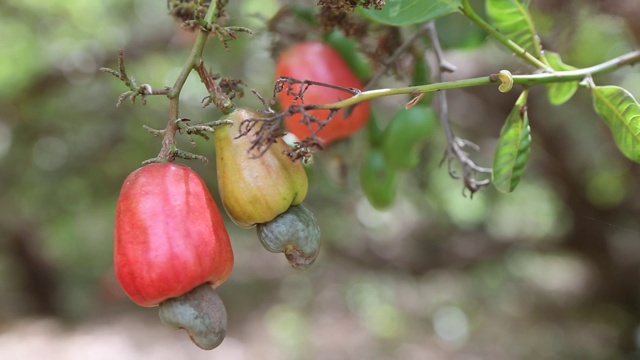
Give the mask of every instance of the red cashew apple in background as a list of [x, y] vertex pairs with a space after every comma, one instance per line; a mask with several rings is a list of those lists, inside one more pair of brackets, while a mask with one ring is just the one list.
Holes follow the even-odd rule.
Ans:
[[219, 211], [203, 180], [188, 166], [170, 163], [154, 163], [138, 169], [129, 175], [123, 184], [116, 208], [114, 261], [116, 277], [127, 294], [136, 304], [147, 307], [157, 305], [166, 300], [184, 295], [201, 284], [210, 283], [216, 287], [226, 280], [232, 270], [234, 258], [228, 235]]
[[[317, 41], [308, 41], [298, 43], [282, 52], [276, 61], [276, 77], [283, 76], [290, 77], [300, 80], [311, 80], [349, 88], [363, 89], [363, 85], [337, 51], [327, 44]], [[339, 110], [329, 123], [317, 133], [317, 137], [323, 140], [325, 145], [350, 136], [365, 125], [370, 115], [370, 104], [366, 102], [355, 107], [349, 117], [345, 119], [343, 110]], [[312, 85], [305, 92], [303, 96], [304, 104], [320, 104], [331, 103], [351, 97], [350, 93], [336, 89], [316, 85]], [[288, 118], [285, 122], [288, 130], [300, 139], [308, 137], [311, 133], [307, 124], [301, 123], [302, 117], [301, 113]], [[283, 109], [294, 103], [294, 97], [287, 94], [286, 84], [284, 90], [278, 93], [278, 99]], [[308, 113], [322, 120], [326, 119], [330, 110], [312, 110]], [[295, 93], [299, 90], [300, 84], [294, 84], [292, 87]], [[311, 126], [314, 131], [319, 127], [314, 122]], [[298, 104], [302, 103], [297, 99]]]

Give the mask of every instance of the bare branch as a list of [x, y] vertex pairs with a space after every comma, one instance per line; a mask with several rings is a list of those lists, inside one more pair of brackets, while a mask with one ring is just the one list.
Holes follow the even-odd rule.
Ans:
[[259, 94], [255, 89], [251, 89], [251, 91], [260, 101], [265, 109], [264, 111], [267, 113], [272, 114], [276, 113], [275, 112], [269, 105], [264, 97]]
[[389, 68], [401, 55], [405, 53], [416, 40], [424, 36], [428, 31], [428, 23], [419, 28], [412, 36], [405, 40], [405, 42], [397, 48], [394, 52], [389, 58], [385, 60], [382, 67], [380, 67], [369, 81], [364, 87], [364, 91], [372, 89], [381, 77], [386, 73]]
[[[285, 90], [285, 83], [286, 85], [286, 94], [294, 97], [293, 102], [299, 100], [304, 104], [304, 94], [310, 86], [315, 85], [335, 89], [349, 93], [353, 95], [361, 94], [362, 90], [355, 88], [349, 88], [312, 80], [301, 80], [290, 77], [280, 76], [276, 81], [274, 88], [274, 90], [272, 102], [275, 102], [277, 93]], [[294, 85], [301, 85], [295, 90]]]
[[138, 96], [141, 96], [143, 105], [146, 105], [146, 96], [151, 95], [169, 95], [170, 88], [165, 86], [163, 89], [154, 89], [148, 84], [143, 84], [138, 86], [135, 78], [128, 76], [124, 61], [124, 50], [120, 49], [118, 53], [118, 57], [119, 71], [110, 68], [102, 67], [101, 66], [100, 71], [108, 73], [116, 77], [126, 85], [131, 90], [121, 94], [117, 100], [116, 107], [120, 106], [124, 100], [129, 99], [134, 104]]
[[[445, 151], [441, 164], [446, 160], [448, 165], [448, 171], [450, 176], [455, 179], [461, 178], [456, 173], [454, 169], [454, 162], [460, 163], [464, 188], [470, 191], [472, 197], [475, 192], [490, 184], [490, 179], [486, 178], [481, 180], [476, 179], [476, 174], [480, 173], [487, 174], [491, 174], [491, 169], [478, 166], [469, 158], [468, 153], [464, 151], [464, 147], [469, 147], [475, 150], [479, 150], [478, 146], [470, 141], [459, 138], [453, 133], [448, 115], [448, 103], [445, 90], [438, 93], [438, 101], [440, 117], [447, 139], [448, 146]], [[444, 77], [442, 73], [454, 71], [456, 67], [444, 59], [444, 53], [440, 45], [434, 21], [427, 22], [426, 28], [435, 53], [438, 64], [436, 71], [436, 77], [438, 82], [442, 82]]]

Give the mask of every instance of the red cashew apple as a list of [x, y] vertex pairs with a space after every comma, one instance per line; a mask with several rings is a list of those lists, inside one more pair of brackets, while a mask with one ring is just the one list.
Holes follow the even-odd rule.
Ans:
[[[329, 45], [318, 41], [304, 41], [296, 44], [282, 52], [276, 62], [276, 77], [283, 76], [290, 77], [300, 80], [311, 80], [349, 88], [363, 89], [363, 85], [338, 52]], [[368, 120], [370, 113], [370, 103], [364, 102], [355, 107], [348, 118], [344, 118], [344, 110], [339, 110], [326, 126], [317, 132], [317, 136], [327, 145], [337, 140], [349, 137], [365, 125]], [[312, 84], [304, 93], [303, 99], [305, 104], [322, 104], [335, 102], [351, 97], [350, 93], [336, 89]], [[296, 114], [284, 120], [288, 130], [300, 139], [308, 137], [311, 133], [308, 125], [301, 122], [302, 114]], [[285, 84], [285, 89], [278, 93], [278, 99], [283, 109], [294, 103], [294, 96], [287, 93], [287, 88]], [[325, 120], [330, 110], [312, 110], [308, 112], [320, 120]], [[300, 84], [293, 84], [292, 89], [296, 93], [300, 88]], [[314, 123], [310, 126], [315, 132], [318, 128], [318, 124]], [[301, 104], [298, 99], [297, 104]]]
[[232, 270], [234, 259], [228, 235], [219, 211], [203, 180], [188, 166], [170, 163], [154, 163], [136, 170], [127, 177], [122, 187], [116, 209], [114, 259], [116, 277], [127, 295], [137, 304], [148, 307], [157, 305], [168, 299], [182, 296], [200, 285], [207, 283], [217, 286], [226, 280]]

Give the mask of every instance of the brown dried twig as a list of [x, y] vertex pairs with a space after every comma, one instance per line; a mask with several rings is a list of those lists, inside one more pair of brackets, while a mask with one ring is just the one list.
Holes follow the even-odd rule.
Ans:
[[[276, 81], [274, 88], [272, 103], [275, 103], [275, 100], [277, 93], [284, 91], [286, 86], [286, 94], [294, 97], [293, 101], [295, 102], [299, 100], [304, 104], [304, 94], [308, 89], [309, 87], [313, 85], [331, 88], [347, 92], [353, 95], [361, 94], [361, 90], [356, 88], [349, 88], [321, 82], [310, 80], [301, 80], [290, 77], [280, 76]], [[293, 85], [299, 85], [296, 90]]]
[[316, 134], [330, 122], [337, 110], [330, 110], [329, 114], [326, 118], [322, 119], [312, 115], [304, 108], [306, 106], [293, 104], [283, 111], [278, 113], [271, 113], [265, 112], [270, 115], [263, 118], [252, 118], [242, 121], [239, 126], [239, 134], [237, 137], [247, 136], [251, 133], [253, 133], [252, 145], [249, 150], [252, 157], [260, 157], [269, 150], [270, 146], [286, 133], [283, 124], [284, 120], [297, 114], [302, 114], [300, 121], [306, 124], [309, 128], [310, 132], [310, 136], [295, 143], [291, 150], [286, 153], [292, 161], [300, 160], [307, 161], [314, 152], [323, 148], [321, 139]]
[[102, 67], [99, 70], [110, 74], [114, 76], [124, 83], [130, 90], [121, 94], [118, 99], [115, 107], [119, 107], [126, 99], [130, 99], [131, 103], [135, 103], [136, 99], [140, 96], [142, 100], [142, 104], [146, 106], [146, 96], [151, 95], [165, 95], [169, 94], [170, 88], [165, 86], [163, 89], [154, 89], [148, 84], [138, 85], [135, 77], [127, 75], [124, 59], [124, 50], [120, 49], [118, 53], [118, 60], [119, 70], [115, 70], [110, 68]]
[[[460, 178], [454, 170], [454, 162], [460, 163], [464, 188], [470, 191], [472, 197], [474, 193], [489, 185], [491, 180], [487, 178], [480, 180], [476, 179], [476, 174], [491, 174], [491, 169], [478, 166], [469, 158], [468, 153], [464, 150], [466, 146], [477, 151], [480, 148], [475, 144], [467, 140], [462, 139], [454, 135], [448, 116], [448, 104], [445, 91], [438, 92], [438, 101], [440, 117], [447, 139], [448, 144], [440, 164], [447, 162], [449, 175], [456, 180]], [[436, 55], [438, 66], [435, 70], [437, 81], [442, 82], [444, 77], [443, 72], [453, 72], [456, 67], [444, 59], [443, 51], [440, 45], [434, 22], [430, 20], [427, 24], [426, 28]]]
[[[317, 135], [333, 118], [339, 109], [322, 109], [327, 112], [325, 116], [319, 117], [310, 113], [311, 110], [317, 110], [317, 104], [304, 104], [304, 95], [310, 86], [321, 86], [340, 90], [355, 95], [360, 93], [360, 89], [343, 87], [311, 80], [301, 80], [289, 77], [279, 77], [275, 83], [272, 103], [279, 92], [286, 91], [286, 95], [293, 96], [294, 103], [279, 113], [274, 112], [263, 98], [253, 90], [252, 91], [261, 101], [265, 107], [265, 117], [247, 119], [240, 123], [238, 137], [246, 136], [253, 132], [252, 145], [249, 150], [252, 157], [260, 157], [281, 137], [286, 133], [283, 124], [285, 119], [300, 114], [300, 122], [308, 127], [310, 135], [306, 138], [298, 140], [287, 154], [293, 161], [300, 160], [307, 161], [315, 151], [323, 149], [323, 142]], [[301, 104], [295, 104], [298, 100]]]

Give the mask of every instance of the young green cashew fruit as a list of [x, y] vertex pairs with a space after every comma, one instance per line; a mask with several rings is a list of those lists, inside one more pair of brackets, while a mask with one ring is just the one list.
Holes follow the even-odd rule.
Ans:
[[357, 40], [345, 36], [341, 31], [335, 29], [330, 31], [329, 31], [323, 35], [323, 40], [339, 53], [342, 58], [353, 72], [359, 80], [365, 81], [371, 77], [372, 69], [370, 62], [366, 56], [358, 50], [360, 46]]
[[114, 246], [114, 264], [116, 277], [126, 294], [138, 305], [148, 307], [157, 305], [168, 299], [178, 297], [207, 282], [216, 287], [226, 280], [232, 270], [234, 259], [230, 241], [220, 213], [203, 180], [188, 166], [170, 163], [154, 163], [135, 170], [126, 179], [122, 187], [116, 208]]
[[320, 245], [320, 229], [312, 212], [301, 205], [292, 206], [285, 212], [279, 215], [271, 221], [257, 226], [257, 234], [260, 241], [267, 250], [274, 253], [283, 253], [292, 267], [299, 269], [306, 269], [314, 262], [318, 254]]
[[396, 193], [397, 172], [387, 164], [382, 150], [377, 148], [372, 148], [367, 155], [362, 164], [360, 170], [360, 181], [361, 187], [370, 204], [375, 208], [381, 210], [389, 207], [395, 199]]
[[161, 320], [166, 324], [172, 327], [186, 330], [192, 341], [199, 347], [206, 350], [210, 350], [215, 348], [221, 344], [226, 334], [227, 316], [223, 302], [216, 292], [213, 286], [209, 284], [204, 284], [183, 295], [176, 298], [169, 299], [160, 304], [159, 313]]
[[416, 105], [407, 110], [403, 109], [396, 113], [383, 133], [383, 143], [382, 147], [386, 162], [392, 167], [397, 170], [412, 170], [419, 164], [419, 160], [420, 145], [430, 137], [437, 124], [437, 117], [434, 111], [430, 107], [423, 105]]
[[240, 124], [247, 119], [265, 117], [256, 111], [244, 108], [238, 108], [224, 118], [232, 121], [232, 125], [223, 125], [217, 128], [213, 135], [215, 141], [217, 178], [220, 193], [224, 207], [231, 218], [239, 227], [250, 228], [256, 224], [269, 222], [292, 206], [301, 203], [307, 194], [308, 184], [307, 176], [301, 161], [294, 162], [284, 153], [290, 148], [280, 137], [262, 156], [254, 157], [249, 153], [253, 137], [253, 133], [238, 137]]

